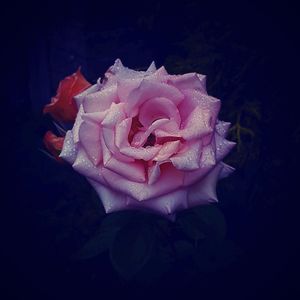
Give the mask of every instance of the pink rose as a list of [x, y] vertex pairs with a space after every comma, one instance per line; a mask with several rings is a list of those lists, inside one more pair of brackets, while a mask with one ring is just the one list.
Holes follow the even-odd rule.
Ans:
[[205, 86], [205, 76], [195, 73], [189, 73], [182, 75], [169, 75], [163, 66], [156, 70], [155, 63], [151, 64], [147, 71], [135, 71], [124, 67], [118, 58], [114, 65], [107, 70], [104, 79], [74, 97], [79, 110], [73, 129], [67, 132], [60, 157], [69, 162], [75, 170], [85, 176], [98, 193], [107, 213], [127, 209], [136, 209], [147, 210], [164, 215], [171, 215], [180, 210], [217, 201], [215, 188], [217, 180], [229, 174], [233, 169], [221, 161], [236, 144], [224, 139], [230, 124], [217, 119], [221, 104], [219, 100], [207, 94]]

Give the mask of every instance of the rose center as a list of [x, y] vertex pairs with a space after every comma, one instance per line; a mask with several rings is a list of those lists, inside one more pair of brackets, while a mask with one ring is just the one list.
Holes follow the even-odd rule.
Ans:
[[143, 146], [144, 148], [148, 146], [154, 146], [156, 141], [156, 139], [155, 135], [151, 133], [148, 137], [147, 140]]

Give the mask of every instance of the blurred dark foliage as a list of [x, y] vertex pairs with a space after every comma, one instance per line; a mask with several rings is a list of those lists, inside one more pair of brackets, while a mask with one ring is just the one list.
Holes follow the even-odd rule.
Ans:
[[[221, 296], [242, 299], [294, 299], [297, 291], [299, 225], [295, 190], [297, 186], [296, 159], [299, 154], [300, 129], [296, 93], [299, 67], [296, 22], [292, 4], [281, 6], [258, 3], [217, 4], [189, 1], [179, 4], [154, 1], [148, 1], [133, 8], [126, 4], [87, 5], [44, 3], [7, 8], [6, 40], [10, 41], [5, 58], [8, 96], [12, 116], [8, 125], [14, 129], [6, 146], [11, 157], [9, 166], [11, 173], [8, 196], [3, 197], [6, 205], [3, 230], [5, 273], [4, 289], [7, 299], [62, 299], [116, 296], [146, 297], [154, 296], [210, 297]], [[219, 205], [200, 207], [179, 213], [175, 223], [154, 215], [131, 211], [106, 215], [96, 194], [86, 181], [69, 167], [51, 160], [41, 152], [43, 135], [47, 129], [56, 130], [50, 118], [42, 115], [41, 110], [55, 92], [59, 80], [76, 70], [80, 65], [85, 76], [93, 83], [116, 59], [120, 58], [127, 67], [144, 70], [154, 59], [158, 66], [164, 64], [170, 73], [198, 72], [207, 75], [207, 87], [210, 94], [223, 100], [220, 119], [232, 122], [229, 138], [237, 142], [237, 146], [225, 161], [236, 168], [236, 173], [218, 184]]]

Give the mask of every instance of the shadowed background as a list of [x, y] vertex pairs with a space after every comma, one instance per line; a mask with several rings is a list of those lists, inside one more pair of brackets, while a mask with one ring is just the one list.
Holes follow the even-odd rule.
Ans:
[[[9, 196], [5, 196], [4, 243], [5, 280], [3, 290], [9, 299], [23, 299], [100, 298], [110, 296], [134, 296], [145, 297], [156, 295], [191, 297], [236, 297], [240, 299], [292, 299], [296, 296], [298, 267], [297, 196], [293, 191], [296, 186], [296, 156], [299, 152], [300, 132], [297, 108], [298, 69], [299, 65], [296, 10], [292, 3], [268, 5], [254, 2], [217, 4], [190, 0], [180, 3], [149, 1], [132, 6], [128, 3], [118, 4], [57, 3], [17, 4], [4, 8], [4, 29], [5, 53], [3, 57], [7, 95], [3, 101], [8, 102], [13, 130], [5, 147], [11, 155]], [[237, 146], [225, 161], [238, 169], [232, 176], [220, 182], [217, 189], [220, 202], [216, 211], [200, 210], [200, 219], [192, 212], [182, 213], [174, 225], [160, 218], [130, 213], [105, 216], [99, 199], [83, 178], [66, 165], [59, 165], [41, 152], [43, 134], [54, 127], [50, 118], [42, 115], [42, 108], [55, 93], [60, 80], [81, 66], [82, 72], [90, 82], [95, 82], [116, 59], [120, 58], [126, 67], [145, 70], [154, 59], [157, 66], [165, 65], [169, 73], [196, 72], [207, 75], [208, 93], [222, 100], [220, 119], [233, 123], [229, 138], [237, 142]], [[212, 222], [214, 245], [202, 243], [212, 233], [199, 225], [203, 215]], [[107, 248], [100, 249], [97, 240], [101, 226], [107, 226], [108, 236], [99, 238]], [[139, 234], [145, 234], [151, 238], [138, 240], [133, 248], [129, 241]], [[122, 233], [112, 247], [110, 239], [121, 227]], [[135, 260], [128, 265], [132, 251], [135, 257], [141, 256], [142, 264]], [[142, 223], [144, 232], [135, 231]]]

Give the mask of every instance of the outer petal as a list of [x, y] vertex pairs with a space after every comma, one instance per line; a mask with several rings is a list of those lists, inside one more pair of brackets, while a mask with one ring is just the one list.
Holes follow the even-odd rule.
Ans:
[[213, 128], [211, 125], [211, 114], [209, 110], [205, 109], [203, 109], [199, 106], [197, 106], [190, 115], [184, 123], [183, 128], [180, 133], [182, 137], [186, 140], [199, 139], [213, 132]]
[[216, 164], [216, 161], [215, 152], [212, 145], [207, 145], [209, 146], [205, 146], [202, 148], [202, 152], [200, 160], [200, 167], [197, 169], [193, 171], [185, 172], [184, 175], [185, 175], [184, 180], [184, 186], [188, 186], [198, 181], [204, 177], [209, 171], [213, 169], [213, 168]]
[[228, 132], [229, 128], [231, 124], [230, 122], [226, 122], [218, 120], [216, 124], [216, 130], [217, 132], [220, 136], [225, 138]]
[[59, 156], [60, 157], [69, 163], [72, 164], [75, 162], [77, 154], [77, 146], [74, 142], [73, 134], [71, 130], [68, 130], [66, 134], [62, 150]]
[[104, 166], [108, 169], [130, 180], [137, 182], [145, 182], [145, 172], [144, 165], [140, 162], [123, 162], [116, 159], [112, 156], [105, 164]]
[[73, 126], [72, 131], [75, 144], [79, 142], [79, 129], [83, 121], [82, 119], [82, 115], [84, 114], [83, 106], [81, 105], [79, 108], [78, 114], [77, 114], [75, 122]]
[[217, 161], [221, 161], [233, 148], [236, 144], [235, 142], [229, 141], [222, 137], [217, 133], [215, 133], [214, 138], [215, 138], [216, 150], [216, 157]]
[[211, 115], [213, 119], [212, 125], [214, 125], [218, 114], [220, 109], [221, 103], [219, 99], [210, 96], [198, 90], [193, 90], [190, 89], [186, 90], [181, 90], [185, 97], [185, 100], [181, 103], [180, 103], [178, 107], [182, 120], [186, 120], [195, 108], [199, 106], [202, 109], [210, 111]]
[[[160, 179], [155, 183], [151, 185], [144, 183], [140, 183], [131, 181], [107, 169], [103, 169], [103, 175], [105, 179], [109, 186], [117, 190], [122, 193], [126, 194], [139, 201], [143, 201], [166, 194], [177, 189], [182, 186], [183, 182], [183, 173], [177, 170], [170, 164], [164, 164], [161, 168], [161, 174]], [[118, 181], [118, 185], [114, 184]]]
[[222, 164], [217, 164], [202, 180], [194, 184], [192, 187], [188, 188], [188, 203], [189, 207], [197, 206], [198, 205], [203, 204], [207, 204], [211, 202], [216, 202], [218, 201], [216, 191], [216, 184], [218, 180], [220, 173], [223, 168]]
[[187, 171], [196, 170], [200, 167], [200, 160], [202, 148], [202, 144], [200, 140], [195, 142], [191, 142], [186, 145], [186, 149], [179, 153], [171, 157], [170, 160], [176, 169], [183, 170]]
[[79, 94], [77, 94], [74, 98], [75, 101], [78, 109], [82, 103], [85, 97], [90, 94], [97, 92], [101, 87], [99, 84], [94, 84]]
[[101, 90], [94, 93], [89, 94], [83, 98], [83, 107], [85, 112], [90, 113], [96, 112], [103, 111], [107, 109], [111, 106], [111, 104], [118, 101], [117, 86], [115, 85], [110, 87], [101, 89]]
[[73, 162], [73, 167], [76, 171], [85, 176], [96, 181], [101, 183], [105, 183], [104, 177], [102, 175], [103, 171], [101, 167], [99, 166], [96, 167], [89, 159], [87, 155], [84, 150], [80, 147], [78, 147], [78, 150], [76, 159], [74, 163]]
[[126, 118], [124, 111], [124, 103], [120, 103], [118, 104], [112, 103], [104, 119], [101, 124], [103, 126], [107, 128], [113, 128], [117, 123]]
[[206, 76], [200, 74], [194, 73], [185, 73], [187, 74], [179, 75], [170, 75], [168, 81], [170, 83], [175, 86], [179, 89], [181, 90], [186, 89], [199, 90], [204, 93], [206, 93]]
[[79, 131], [79, 137], [81, 145], [84, 149], [90, 159], [95, 165], [99, 164], [100, 161], [102, 161], [102, 150], [100, 137], [101, 131], [99, 126], [93, 123], [84, 121], [81, 125]]

